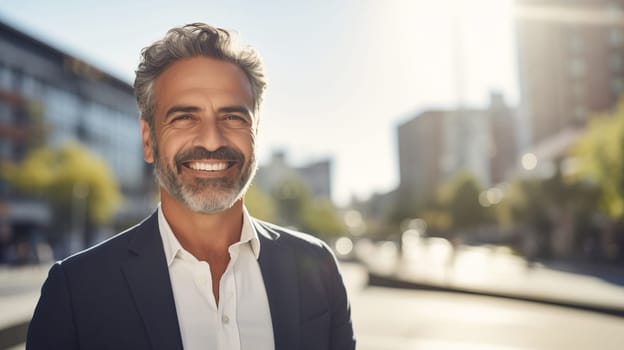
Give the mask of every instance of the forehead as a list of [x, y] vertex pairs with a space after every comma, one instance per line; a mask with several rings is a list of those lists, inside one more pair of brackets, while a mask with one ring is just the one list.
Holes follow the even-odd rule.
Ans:
[[182, 59], [168, 66], [158, 77], [154, 83], [154, 94], [157, 112], [173, 104], [182, 103], [199, 104], [203, 103], [220, 104], [245, 104], [251, 111], [253, 106], [253, 96], [251, 84], [244, 71], [234, 64], [226, 61], [201, 56]]

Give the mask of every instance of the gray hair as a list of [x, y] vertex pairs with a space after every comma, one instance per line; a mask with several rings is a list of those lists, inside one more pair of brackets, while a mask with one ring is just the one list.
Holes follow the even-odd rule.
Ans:
[[169, 30], [163, 39], [157, 41], [141, 51], [141, 60], [136, 71], [136, 77], [134, 83], [134, 88], [138, 106], [141, 116], [148, 124], [153, 133], [154, 127], [154, 119], [155, 103], [153, 95], [153, 88], [154, 82], [163, 71], [171, 64], [181, 59], [199, 56], [205, 56], [233, 63], [245, 73], [251, 84], [253, 96], [254, 111], [257, 115], [260, 108], [263, 93], [266, 87], [266, 83], [263, 71], [263, 65], [257, 52], [249, 46], [239, 46], [233, 33], [221, 28], [213, 27], [203, 23], [194, 23]]

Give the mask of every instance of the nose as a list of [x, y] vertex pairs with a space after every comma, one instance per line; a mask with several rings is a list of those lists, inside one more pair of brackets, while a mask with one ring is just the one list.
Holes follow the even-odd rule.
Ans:
[[219, 126], [215, 118], [207, 118], [202, 120], [198, 128], [196, 128], [196, 134], [194, 138], [194, 145], [203, 147], [210, 151], [214, 151], [225, 145], [225, 139], [222, 131]]

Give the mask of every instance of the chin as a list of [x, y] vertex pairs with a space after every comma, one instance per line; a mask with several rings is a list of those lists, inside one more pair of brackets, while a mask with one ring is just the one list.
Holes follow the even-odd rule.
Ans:
[[242, 197], [242, 193], [234, 194], [230, 193], [216, 196], [213, 193], [206, 198], [206, 196], [199, 196], [195, 194], [191, 196], [184, 196], [182, 202], [193, 211], [202, 214], [216, 214], [232, 208]]

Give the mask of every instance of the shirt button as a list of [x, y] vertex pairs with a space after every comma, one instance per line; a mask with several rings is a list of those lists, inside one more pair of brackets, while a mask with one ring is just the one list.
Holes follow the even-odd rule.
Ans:
[[223, 315], [222, 318], [223, 325], [224, 324], [228, 325], [226, 324], [228, 324], [230, 320], [228, 316], [227, 315]]

